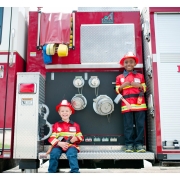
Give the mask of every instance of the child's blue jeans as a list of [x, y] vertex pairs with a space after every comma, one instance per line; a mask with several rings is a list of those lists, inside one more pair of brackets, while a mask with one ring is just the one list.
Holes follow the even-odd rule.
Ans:
[[[134, 146], [136, 147], [140, 145], [143, 146], [144, 142], [144, 137], [145, 115], [145, 111], [135, 111], [133, 112], [128, 112], [123, 114], [124, 122], [124, 131], [125, 145], [128, 146]], [[133, 126], [135, 122], [136, 130], [136, 136], [134, 139], [134, 131]]]
[[48, 171], [50, 173], [56, 173], [57, 171], [58, 166], [58, 162], [60, 157], [63, 152], [65, 153], [69, 161], [69, 165], [71, 170], [70, 173], [79, 173], [79, 167], [77, 157], [78, 150], [74, 147], [70, 147], [66, 152], [62, 151], [63, 150], [59, 147], [55, 148], [53, 148], [50, 154], [50, 157]]

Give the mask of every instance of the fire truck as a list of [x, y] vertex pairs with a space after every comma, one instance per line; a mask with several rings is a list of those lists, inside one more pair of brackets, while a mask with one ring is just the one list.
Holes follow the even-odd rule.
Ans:
[[[39, 7], [37, 11], [29, 11], [16, 7], [11, 8], [6, 7], [0, 9], [0, 82], [1, 88], [0, 101], [0, 158], [19, 160], [19, 168], [28, 172], [37, 172], [40, 165], [40, 160], [47, 161], [50, 157], [46, 153], [50, 145], [47, 140], [52, 132], [52, 125], [60, 119], [55, 107], [61, 100], [66, 99], [72, 103], [76, 113], [71, 116], [72, 120], [80, 124], [84, 139], [81, 143], [78, 158], [80, 168], [113, 168], [144, 168], [143, 159], [151, 162], [180, 163], [180, 141], [179, 120], [180, 96], [178, 96], [180, 85], [178, 81], [180, 74], [180, 52], [179, 48], [180, 34], [180, 7], [163, 7], [144, 8], [141, 13], [138, 8], [122, 7], [81, 7], [69, 13], [56, 12], [50, 13], [43, 12], [43, 8]], [[116, 76], [122, 73], [124, 69], [118, 62], [129, 51], [133, 52], [139, 60], [135, 68], [139, 72], [144, 74], [147, 86], [146, 99], [148, 107], [145, 125], [144, 144], [146, 153], [124, 153], [123, 121], [119, 103], [115, 103], [116, 94], [114, 89]], [[69, 167], [65, 153], [60, 158], [59, 168]], [[136, 134], [136, 127], [134, 123], [134, 137]]]
[[148, 106], [147, 121], [147, 142], [148, 150], [155, 153], [155, 159], [162, 162], [162, 164], [179, 163], [180, 157], [180, 133], [179, 128], [180, 124], [179, 120], [180, 112], [179, 113], [180, 101], [179, 90], [180, 86], [179, 82], [180, 74], [180, 47], [179, 43], [180, 37], [178, 32], [180, 29], [180, 13], [179, 15], [180, 9], [179, 7], [163, 7], [165, 8], [157, 7], [149, 8], [144, 8], [141, 13], [141, 21], [143, 33], [143, 48], [144, 70], [148, 89], [146, 94]]

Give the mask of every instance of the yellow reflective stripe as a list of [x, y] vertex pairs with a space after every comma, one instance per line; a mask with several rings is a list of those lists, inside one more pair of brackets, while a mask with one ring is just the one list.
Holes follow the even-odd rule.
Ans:
[[123, 88], [123, 90], [126, 89], [132, 88], [134, 86], [127, 86]]
[[147, 107], [145, 103], [140, 105], [135, 104], [131, 104], [131, 105], [133, 108], [142, 107], [144, 108]]
[[82, 132], [81, 134], [80, 132], [76, 134], [76, 138], [77, 136], [79, 140], [82, 141]]
[[80, 136], [75, 136], [81, 141], [82, 141], [82, 137]]
[[146, 92], [146, 84], [144, 83], [140, 84], [142, 85], [144, 92]]
[[76, 133], [77, 132], [61, 132], [59, 136], [74, 136]]
[[75, 135], [77, 136], [82, 136], [82, 133], [80, 132]]
[[80, 132], [76, 134], [76, 132], [62, 132], [58, 133], [51, 133], [53, 134], [49, 137], [54, 138], [59, 139], [57, 138], [66, 136], [68, 137], [71, 136], [79, 136], [77, 137], [82, 136], [82, 133]]
[[119, 86], [118, 84], [115, 88], [116, 92], [119, 93], [120, 84]]
[[50, 137], [53, 137], [55, 138], [59, 135], [56, 133], [52, 133]]
[[147, 85], [145, 83], [141, 83], [141, 85], [145, 87]]
[[53, 134], [49, 137], [53, 137], [58, 138], [60, 135], [60, 133], [51, 133]]
[[[140, 84], [142, 85], [144, 92], [146, 92], [146, 87], [145, 83]], [[127, 86], [123, 88], [123, 90], [126, 89], [133, 88], [133, 86]]]
[[[139, 110], [137, 109], [147, 108], [146, 104], [137, 105], [135, 104], [131, 104], [132, 109], [136, 109]], [[122, 106], [122, 111], [128, 110], [127, 106]]]
[[50, 143], [53, 145], [57, 143], [59, 141], [56, 139], [52, 139], [54, 140]]

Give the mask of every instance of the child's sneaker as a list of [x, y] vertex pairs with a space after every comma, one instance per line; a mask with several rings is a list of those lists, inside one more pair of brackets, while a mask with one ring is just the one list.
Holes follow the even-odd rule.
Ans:
[[134, 152], [133, 147], [131, 146], [126, 146], [126, 148], [125, 152], [130, 153]]
[[146, 151], [142, 145], [140, 145], [135, 148], [135, 152], [141, 153], [145, 153]]

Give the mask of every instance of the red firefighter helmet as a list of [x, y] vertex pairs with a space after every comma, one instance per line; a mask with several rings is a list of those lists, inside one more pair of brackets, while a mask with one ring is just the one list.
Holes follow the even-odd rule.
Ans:
[[128, 58], [133, 58], [135, 60], [136, 64], [138, 63], [138, 59], [132, 52], [128, 52], [120, 61], [120, 63], [123, 67], [124, 65], [124, 60]]
[[71, 103], [70, 103], [66, 100], [62, 100], [56, 107], [56, 111], [58, 112], [60, 107], [62, 106], [66, 106], [70, 108], [72, 112], [73, 115], [75, 112], [74, 108], [72, 107]]

